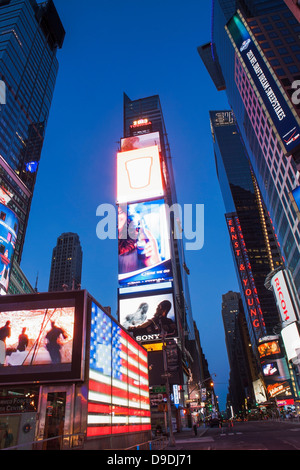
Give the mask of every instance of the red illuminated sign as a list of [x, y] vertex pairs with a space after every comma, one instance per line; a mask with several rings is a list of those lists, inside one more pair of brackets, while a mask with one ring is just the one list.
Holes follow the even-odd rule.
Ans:
[[258, 339], [265, 334], [265, 325], [263, 316], [252, 272], [247, 250], [238, 216], [230, 216], [226, 218], [231, 241], [235, 255], [237, 266], [243, 289], [246, 303], [255, 334]]
[[141, 119], [134, 121], [132, 125], [130, 125], [130, 128], [142, 127], [143, 126], [150, 125], [152, 124], [151, 121], [150, 121], [146, 118], [142, 119]]

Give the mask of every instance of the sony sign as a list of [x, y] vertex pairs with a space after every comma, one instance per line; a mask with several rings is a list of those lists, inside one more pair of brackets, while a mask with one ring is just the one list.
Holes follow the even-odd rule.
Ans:
[[297, 318], [291, 299], [287, 282], [282, 269], [274, 275], [271, 281], [272, 288], [275, 295], [278, 308], [283, 322], [291, 323], [297, 320]]

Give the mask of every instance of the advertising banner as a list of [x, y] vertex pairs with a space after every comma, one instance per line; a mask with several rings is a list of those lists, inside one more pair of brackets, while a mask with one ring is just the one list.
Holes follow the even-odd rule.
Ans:
[[289, 193], [289, 197], [299, 220], [300, 220], [300, 186], [299, 186]]
[[0, 203], [0, 293], [4, 294], [8, 292], [8, 287], [11, 270], [12, 261], [14, 253], [17, 237], [19, 224], [18, 219], [15, 213], [6, 206]]
[[89, 376], [88, 407], [88, 426], [87, 433], [88, 437], [121, 433], [151, 430], [148, 364], [147, 352], [134, 339], [97, 305], [93, 301], [92, 305]]
[[266, 383], [271, 383], [284, 381], [290, 379], [290, 377], [286, 361], [282, 358], [283, 359], [278, 359], [274, 360], [266, 361], [262, 363], [262, 369], [264, 378]]
[[84, 319], [84, 291], [77, 291], [68, 293], [47, 293], [7, 296], [0, 296], [0, 383], [25, 383], [35, 381], [43, 382], [48, 381], [82, 379], [82, 348], [85, 329], [83, 325]]
[[300, 146], [300, 127], [298, 122], [281, 91], [270, 69], [267, 65], [267, 61], [260, 53], [250, 35], [248, 28], [242, 20], [242, 16], [240, 12], [237, 12], [226, 26], [226, 28], [232, 42], [238, 51], [238, 55], [242, 62], [245, 69], [251, 78], [255, 86], [254, 90], [258, 97], [262, 100], [267, 111], [275, 127], [287, 155], [292, 154], [295, 149]]
[[163, 183], [161, 170], [159, 150], [158, 146], [152, 146], [118, 153], [117, 158], [117, 204], [132, 202], [143, 201], [150, 199], [161, 197], [164, 195]]
[[226, 218], [230, 239], [235, 257], [237, 270], [239, 274], [242, 291], [245, 301], [248, 314], [246, 318], [248, 323], [251, 323], [253, 331], [257, 340], [265, 335], [265, 324], [256, 286], [246, 245], [242, 231], [239, 219], [235, 213], [230, 214], [226, 214]]
[[170, 235], [169, 222], [167, 216], [167, 212], [164, 200], [158, 200], [126, 205], [122, 205], [118, 207], [118, 253], [119, 275], [119, 285], [122, 287], [153, 283], [164, 281], [172, 279], [172, 274], [170, 244]]
[[148, 133], [134, 136], [121, 139], [121, 150], [122, 152], [139, 149], [147, 147], [156, 146], [157, 146], [160, 153], [161, 149], [160, 138], [159, 132], [155, 132], [151, 133]]
[[71, 364], [72, 360], [72, 351], [74, 328], [74, 307], [63, 307], [61, 308], [38, 309], [26, 310], [19, 310], [7, 312], [1, 312], [0, 331], [0, 364], [5, 367], [24, 366], [22, 367], [31, 366], [57, 364]]
[[292, 396], [292, 392], [291, 387], [289, 381], [283, 381], [285, 382], [281, 382], [273, 384], [267, 385], [267, 391], [271, 399], [272, 398], [277, 397], [279, 398], [290, 397]]
[[137, 342], [142, 342], [158, 341], [162, 340], [162, 332], [163, 330], [167, 339], [177, 336], [177, 328], [174, 305], [173, 295], [172, 291], [166, 291], [159, 294], [147, 294], [127, 298], [119, 297], [119, 320], [122, 326], [132, 333]]

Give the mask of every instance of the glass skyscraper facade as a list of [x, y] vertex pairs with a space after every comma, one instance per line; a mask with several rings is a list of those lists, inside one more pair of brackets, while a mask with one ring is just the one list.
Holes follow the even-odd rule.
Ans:
[[[265, 282], [267, 275], [273, 270], [282, 265], [282, 259], [277, 240], [268, 213], [264, 204], [244, 146], [237, 129], [233, 113], [229, 111], [211, 111], [210, 117], [217, 174], [224, 201], [231, 245], [235, 261], [236, 269], [251, 341], [255, 350], [259, 339], [265, 335], [271, 335], [274, 328], [280, 321], [275, 302], [272, 292], [266, 289]], [[236, 237], [234, 226], [229, 221], [238, 220], [243, 244], [237, 248], [239, 241]], [[250, 294], [250, 290], [257, 293], [257, 299]]]
[[52, 0], [38, 4], [35, 0], [0, 0], [0, 79], [5, 86], [6, 94], [6, 102], [0, 106], [0, 192], [1, 202], [13, 210], [19, 219], [19, 231], [15, 249], [15, 259], [20, 263], [33, 193], [53, 94], [58, 70], [57, 50], [63, 46], [65, 32]]
[[299, 175], [297, 171], [298, 145], [290, 156], [283, 149], [280, 133], [271, 118], [262, 95], [259, 94], [248, 69], [243, 64], [239, 49], [235, 47], [225, 27], [239, 9], [249, 36], [259, 52], [259, 60], [267, 65], [279, 93], [298, 127], [299, 122], [299, 105], [292, 103], [292, 83], [299, 78], [299, 25], [291, 11], [283, 1], [251, 1], [215, 0], [213, 4], [212, 53], [202, 59], [213, 79], [211, 64], [216, 61], [219, 63], [226, 86], [226, 92], [229, 104], [234, 113], [238, 130], [244, 143], [263, 200], [266, 206], [280, 244], [281, 253], [286, 267], [291, 271], [298, 293], [300, 292], [300, 223], [290, 198], [290, 192], [299, 186]]

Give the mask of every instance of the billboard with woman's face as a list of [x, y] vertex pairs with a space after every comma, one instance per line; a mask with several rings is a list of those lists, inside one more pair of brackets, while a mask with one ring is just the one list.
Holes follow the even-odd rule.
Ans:
[[164, 200], [158, 200], [126, 205], [122, 205], [118, 207], [118, 238], [119, 282], [120, 286], [131, 286], [168, 280], [172, 279], [170, 244], [169, 223], [167, 216], [167, 212]]

